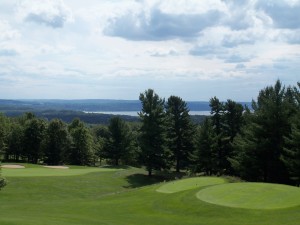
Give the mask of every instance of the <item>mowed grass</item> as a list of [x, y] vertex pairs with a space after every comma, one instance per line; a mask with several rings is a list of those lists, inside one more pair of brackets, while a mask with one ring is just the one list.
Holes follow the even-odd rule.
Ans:
[[215, 177], [193, 177], [195, 178], [190, 178], [181, 180], [177, 180], [169, 182], [161, 186], [157, 189], [158, 192], [167, 193], [174, 193], [187, 190], [192, 189], [198, 188], [206, 186], [220, 184], [225, 183], [225, 180], [221, 178]]
[[66, 176], [83, 175], [88, 173], [97, 172], [110, 172], [122, 170], [123, 169], [117, 168], [98, 168], [90, 167], [75, 168], [63, 169], [49, 168], [45, 168], [40, 166], [38, 169], [38, 167], [19, 169], [14, 169], [2, 168], [2, 173], [4, 177], [37, 177], [37, 176], [41, 177], [52, 176]]
[[[193, 224], [202, 225], [269, 225], [299, 225], [300, 217], [300, 206], [290, 207], [292, 208], [261, 210], [225, 207], [208, 203], [197, 199], [196, 194], [208, 186], [185, 190], [171, 194], [160, 193], [155, 191], [165, 183], [154, 184], [157, 180], [153, 178], [149, 179], [143, 170], [134, 168], [106, 171], [92, 171], [79, 175], [59, 176], [60, 171], [56, 170], [57, 175], [49, 176], [7, 176], [9, 184], [0, 193], [0, 225], [7, 225], [83, 225], [94, 225], [98, 224], [109, 225], [153, 225], [157, 224], [172, 225]], [[41, 170], [45, 168], [36, 167], [31, 169]], [[80, 170], [80, 168], [71, 168], [70, 170]]]
[[202, 190], [197, 193], [197, 197], [202, 200], [210, 203], [220, 205], [232, 207], [251, 209], [277, 209], [291, 207], [300, 205], [300, 188], [285, 185], [262, 183], [232, 183], [228, 184], [220, 185], [205, 189]]

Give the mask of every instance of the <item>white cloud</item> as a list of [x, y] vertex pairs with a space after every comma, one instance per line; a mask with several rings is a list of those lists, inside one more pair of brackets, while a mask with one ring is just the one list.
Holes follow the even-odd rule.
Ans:
[[145, 6], [150, 8], [141, 8], [140, 11], [135, 12], [131, 11], [111, 19], [104, 30], [104, 34], [111, 36], [121, 37], [130, 40], [152, 40], [157, 41], [180, 38], [183, 39], [196, 37], [200, 31], [206, 28], [217, 24], [223, 15], [223, 12], [217, 8], [208, 10], [200, 13], [183, 12], [179, 13], [174, 12], [164, 4], [152, 4], [149, 6], [144, 3]]
[[63, 27], [65, 23], [73, 20], [72, 13], [69, 7], [65, 5], [62, 0], [46, 0], [37, 2], [32, 0], [26, 0], [21, 2], [18, 8], [18, 13], [21, 19], [27, 22], [33, 22], [39, 24], [43, 24], [50, 27], [54, 28], [58, 28]]
[[15, 29], [12, 28], [8, 21], [3, 20], [2, 21], [0, 17], [0, 42], [10, 40], [15, 39], [19, 37], [20, 37], [20, 33]]
[[286, 0], [279, 0], [271, 1], [269, 0], [267, 1], [259, 0], [256, 5], [257, 9], [262, 10], [273, 20], [275, 27], [281, 28], [296, 29], [300, 28], [300, 22], [299, 24], [300, 18], [300, 1], [294, 0], [290, 1]]
[[[252, 96], [253, 91], [270, 84], [274, 79], [281, 78], [292, 81], [299, 80], [300, 62], [300, 28], [294, 21], [298, 19], [299, 0], [266, 1], [260, 0], [212, 0], [208, 1], [192, 0], [91, 0], [87, 1], [77, 0], [47, 0], [43, 1], [27, 0], [1, 0], [0, 5], [0, 84], [1, 96], [17, 96], [16, 89], [20, 90], [20, 96], [57, 97], [62, 93], [68, 97], [111, 98], [108, 96], [127, 98], [137, 98], [139, 93], [146, 88], [152, 87], [165, 94], [177, 93], [189, 98], [206, 100], [213, 95], [234, 96]], [[237, 91], [233, 88], [239, 88], [243, 95]], [[28, 90], [36, 92], [30, 94]], [[278, 15], [282, 11], [284, 15]]]

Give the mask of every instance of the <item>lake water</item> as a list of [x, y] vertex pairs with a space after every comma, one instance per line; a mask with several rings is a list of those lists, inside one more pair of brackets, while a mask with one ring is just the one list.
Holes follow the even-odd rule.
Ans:
[[[138, 112], [134, 111], [113, 111], [97, 112], [99, 111], [95, 112], [85, 111], [85, 113], [94, 113], [105, 114], [120, 115], [137, 116], [138, 116]], [[190, 111], [189, 114], [192, 115], [210, 115], [210, 111]]]

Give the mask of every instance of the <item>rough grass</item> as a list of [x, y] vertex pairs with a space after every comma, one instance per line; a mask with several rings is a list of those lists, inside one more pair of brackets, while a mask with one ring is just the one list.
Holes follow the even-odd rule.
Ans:
[[[158, 224], [171, 225], [245, 225], [299, 225], [300, 217], [300, 207], [271, 210], [261, 210], [224, 207], [207, 203], [196, 198], [196, 193], [204, 187], [182, 191], [171, 194], [160, 193], [156, 191], [163, 183], [154, 184], [158, 181], [154, 178], [148, 178], [143, 170], [131, 168], [120, 170], [100, 171], [85, 173], [81, 175], [59, 176], [60, 170], [54, 170], [58, 176], [7, 176], [9, 184], [0, 193], [0, 225], [100, 225], [154, 225]], [[32, 169], [40, 170], [45, 168], [32, 166]], [[90, 169], [77, 167], [69, 170]], [[43, 172], [34, 172], [38, 174]]]
[[161, 186], [157, 189], [158, 192], [167, 193], [174, 193], [187, 190], [198, 188], [206, 186], [220, 184], [225, 183], [225, 180], [221, 178], [215, 177], [193, 177], [195, 178], [191, 178], [185, 179], [172, 181], [165, 184]]
[[284, 185], [275, 184], [259, 183], [230, 183], [232, 184], [227, 184], [215, 186], [208, 188], [202, 190], [197, 193], [197, 197], [202, 200], [210, 203], [220, 205], [239, 208], [254, 209], [277, 209], [291, 207], [300, 205], [300, 188]]

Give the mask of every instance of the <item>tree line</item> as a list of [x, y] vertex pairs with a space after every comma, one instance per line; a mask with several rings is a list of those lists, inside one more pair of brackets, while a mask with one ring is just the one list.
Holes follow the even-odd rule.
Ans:
[[126, 122], [119, 117], [111, 118], [108, 125], [100, 125], [90, 126], [77, 119], [68, 124], [58, 119], [54, 119], [49, 122], [37, 117], [31, 113], [27, 113], [17, 118], [9, 118], [0, 114], [0, 150], [4, 159], [16, 161], [21, 160], [33, 163], [45, 163], [51, 165], [64, 164], [87, 165], [93, 165], [104, 160], [108, 163], [115, 165], [123, 165], [144, 166], [150, 176], [157, 170], [174, 170], [178, 172], [185, 170], [195, 173], [202, 173], [208, 175], [229, 175], [238, 176], [245, 180], [283, 183], [300, 182], [300, 83], [295, 86], [284, 87], [279, 80], [273, 86], [269, 86], [260, 91], [257, 99], [252, 101], [251, 109], [232, 100], [221, 102], [216, 96], [210, 99], [211, 116], [207, 117], [203, 123], [199, 125], [192, 121], [186, 102], [177, 96], [171, 96], [166, 100], [162, 98], [153, 90], [149, 89], [139, 95], [142, 108], [139, 114], [139, 122]]

